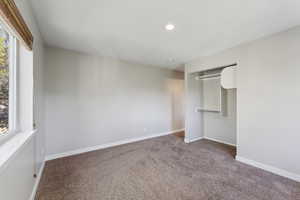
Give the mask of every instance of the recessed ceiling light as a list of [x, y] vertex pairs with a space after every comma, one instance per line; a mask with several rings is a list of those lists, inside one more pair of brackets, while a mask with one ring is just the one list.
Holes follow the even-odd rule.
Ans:
[[171, 31], [175, 29], [175, 25], [170, 23], [168, 23], [165, 27], [165, 28], [167, 31]]

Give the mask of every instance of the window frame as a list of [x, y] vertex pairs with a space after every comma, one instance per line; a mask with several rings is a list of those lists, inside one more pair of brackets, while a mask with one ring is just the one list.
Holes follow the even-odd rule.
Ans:
[[8, 68], [9, 72], [9, 89], [8, 102], [9, 106], [8, 111], [8, 131], [1, 134], [0, 137], [0, 143], [4, 140], [6, 140], [16, 134], [18, 130], [17, 125], [17, 109], [18, 105], [17, 96], [17, 81], [18, 57], [18, 47], [19, 47], [17, 38], [13, 35], [11, 31], [5, 23], [1, 23], [1, 21], [0, 20], [1, 26], [9, 35], [9, 39], [8, 56], [9, 64]]

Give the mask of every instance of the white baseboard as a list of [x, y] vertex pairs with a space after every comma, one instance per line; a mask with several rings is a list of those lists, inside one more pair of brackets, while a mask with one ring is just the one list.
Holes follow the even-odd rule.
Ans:
[[192, 139], [188, 139], [186, 138], [184, 139], [185, 143], [189, 143], [197, 141], [203, 139], [205, 139], [213, 141], [224, 144], [232, 146], [236, 147], [235, 146], [237, 145], [230, 143], [226, 142], [212, 138], [204, 136], [203, 137], [199, 137]]
[[190, 143], [203, 139], [203, 137], [196, 137], [198, 138], [189, 139], [185, 138], [184, 141], [186, 143]]
[[216, 139], [205, 136], [202, 138], [205, 139], [213, 141], [224, 144], [236, 147], [236, 145], [231, 143], [226, 142]]
[[243, 163], [259, 168], [273, 173], [287, 178], [291, 179], [295, 181], [300, 182], [300, 175], [286, 171], [286, 170], [281, 169], [268, 165], [255, 161], [242, 157], [238, 156], [236, 156], [236, 160]]
[[107, 148], [121, 145], [135, 142], [153, 138], [163, 136], [172, 134], [178, 132], [184, 131], [184, 129], [179, 129], [171, 131], [157, 134], [130, 139], [123, 140], [115, 142], [105, 144], [89, 147], [79, 149], [65, 152], [64, 153], [54, 154], [46, 156], [46, 161], [53, 160], [59, 158], [66, 157], [70, 156], [84, 153], [97, 150], [103, 149]]
[[34, 200], [36, 195], [37, 190], [40, 182], [40, 180], [42, 176], [45, 165], [45, 161], [43, 161], [42, 166], [41, 166], [39, 171], [35, 180], [34, 186], [31, 194], [29, 200]]

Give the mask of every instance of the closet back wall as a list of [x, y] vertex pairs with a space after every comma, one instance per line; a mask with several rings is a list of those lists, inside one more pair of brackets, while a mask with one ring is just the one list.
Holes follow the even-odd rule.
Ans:
[[132, 64], [111, 59], [86, 55], [72, 51], [54, 48], [46, 48], [46, 55], [45, 87], [46, 97], [46, 117], [47, 155], [51, 155], [63, 153], [69, 151], [130, 139], [149, 136], [155, 134], [163, 133], [183, 128], [183, 103], [184, 73], [173, 71], [150, 66], [145, 66], [137, 64]]
[[227, 109], [226, 115], [222, 115], [221, 113], [209, 112], [204, 112], [203, 115], [203, 134], [206, 138], [224, 143], [234, 145], [236, 145], [236, 138], [237, 134], [236, 129], [236, 89], [230, 89], [225, 92], [227, 92], [226, 99], [226, 111]]

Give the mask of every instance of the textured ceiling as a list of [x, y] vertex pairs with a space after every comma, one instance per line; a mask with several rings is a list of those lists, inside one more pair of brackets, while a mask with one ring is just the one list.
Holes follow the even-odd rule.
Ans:
[[[172, 68], [176, 68], [180, 65], [201, 56], [208, 55], [227, 48], [287, 29], [300, 24], [300, 0], [294, 0], [177, 0], [30, 0], [43, 37], [47, 45], [103, 56], [108, 56], [134, 62]], [[176, 25], [174, 32], [166, 32], [164, 27], [169, 21]]]

